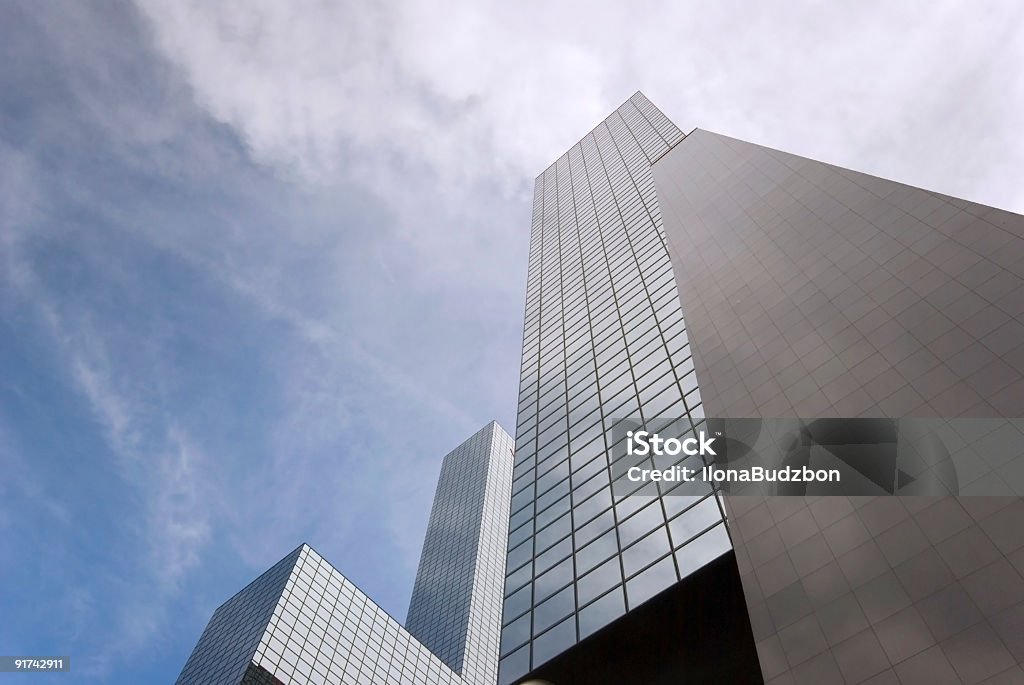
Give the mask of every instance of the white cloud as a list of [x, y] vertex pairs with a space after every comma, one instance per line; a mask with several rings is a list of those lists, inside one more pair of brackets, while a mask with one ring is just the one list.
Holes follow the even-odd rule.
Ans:
[[[107, 365], [105, 359], [102, 363], [97, 360], [88, 361], [80, 352], [71, 351], [67, 362], [70, 369], [70, 374], [76, 383], [80, 391], [84, 394], [103, 429], [114, 452], [123, 458], [131, 458], [137, 449], [139, 437], [131, 420], [127, 402], [110, 388], [109, 371], [99, 369], [98, 362]], [[49, 308], [51, 325], [55, 327], [54, 334], [61, 336], [66, 335], [61, 323], [53, 309]]]
[[[64, 345], [62, 351], [71, 375], [107, 436], [108, 444], [119, 461], [118, 472], [129, 486], [137, 489], [143, 503], [144, 536], [149, 548], [148, 570], [153, 576], [159, 594], [151, 598], [156, 605], [174, 596], [182, 579], [195, 564], [210, 535], [210, 519], [214, 501], [204, 484], [213, 472], [202, 450], [164, 407], [153, 405], [160, 397], [149, 395], [129, 395], [128, 383], [118, 375], [131, 371], [111, 368], [104, 344], [87, 323], [68, 324], [63, 318], [56, 318], [59, 329], [54, 331], [55, 340], [74, 340], [73, 344]], [[147, 382], [158, 380], [151, 376]]]
[[685, 128], [698, 126], [955, 192], [972, 192], [978, 200], [1022, 208], [1024, 196], [1005, 176], [1024, 167], [1024, 145], [1016, 143], [1024, 102], [1021, 8], [1017, 3], [712, 3], [478, 3], [377, 3], [181, 3], [141, 0], [164, 54], [182, 69], [200, 102], [217, 118], [237, 128], [260, 159], [320, 180], [339, 170], [379, 181], [375, 189], [384, 193], [397, 175], [381, 170], [400, 160], [421, 175], [397, 176], [444, 190], [444, 184], [487, 177], [511, 186], [532, 177], [638, 87]]
[[160, 587], [175, 591], [187, 572], [198, 563], [201, 551], [210, 539], [211, 527], [209, 502], [214, 493], [202, 485], [209, 476], [204, 452], [181, 427], [172, 425], [168, 430], [167, 443], [153, 474], [160, 484], [150, 504], [149, 520], [152, 533], [151, 552], [157, 572], [157, 582]]

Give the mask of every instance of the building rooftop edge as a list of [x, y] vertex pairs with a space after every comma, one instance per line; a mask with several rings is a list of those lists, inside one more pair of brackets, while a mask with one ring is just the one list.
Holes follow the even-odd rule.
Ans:
[[559, 159], [576, 145], [590, 135], [610, 117], [616, 112], [638, 95], [642, 96], [649, 101], [649, 99], [639, 88], [635, 92], [624, 100], [590, 129], [564, 152], [556, 157], [555, 160], [548, 165], [533, 178], [535, 182], [545, 174]]

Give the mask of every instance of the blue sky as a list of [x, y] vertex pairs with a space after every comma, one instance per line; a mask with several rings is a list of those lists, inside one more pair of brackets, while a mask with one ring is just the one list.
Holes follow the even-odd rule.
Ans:
[[[300, 542], [307, 541], [400, 620], [404, 617], [440, 458], [492, 417], [513, 431], [532, 183], [537, 173], [639, 87], [685, 130], [697, 126], [1008, 209], [1024, 211], [1024, 38], [1017, 4], [859, 4], [839, 12], [829, 3], [709, 7], [651, 3], [641, 13], [616, 6], [452, 3], [445, 15], [433, 3], [105, 2], [93, 3], [7, 2], [0, 9], [0, 537], [0, 653], [62, 653], [74, 657], [74, 682], [171, 683], [215, 607]], [[64, 675], [0, 676], [0, 682], [71, 682]]]

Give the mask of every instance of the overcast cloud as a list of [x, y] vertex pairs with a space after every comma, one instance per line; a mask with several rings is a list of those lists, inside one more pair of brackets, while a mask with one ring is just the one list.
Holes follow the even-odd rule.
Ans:
[[513, 432], [533, 177], [639, 88], [684, 130], [699, 127], [1011, 210], [1024, 212], [1024, 5], [1007, 3], [523, 3], [325, 2], [108, 0], [98, 3], [12, 2], [0, 7], [0, 435], [0, 615], [0, 652], [71, 653], [79, 682], [163, 682], [178, 672], [214, 607], [303, 540], [309, 542], [398, 618], [403, 620], [441, 456], [493, 417]]

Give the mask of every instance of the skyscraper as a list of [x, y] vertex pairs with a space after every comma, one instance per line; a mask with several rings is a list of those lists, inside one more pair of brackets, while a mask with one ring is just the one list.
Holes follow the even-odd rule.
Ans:
[[[1017, 497], [715, 497], [658, 484], [659, 496], [625, 496], [610, 487], [618, 418], [681, 418], [695, 429], [704, 417], [1017, 417], [1024, 409], [1024, 217], [696, 130], [686, 137], [638, 92], [537, 178], [534, 199], [499, 683], [538, 678], [560, 685], [604, 679], [635, 683], [690, 682], [853, 683], [1019, 682], [1024, 674], [1024, 501]], [[971, 423], [978, 438], [1020, 439], [1019, 423]], [[1000, 471], [985, 463], [973, 486], [992, 485]]]
[[493, 421], [444, 458], [406, 622], [408, 631], [468, 683], [493, 683], [496, 679], [506, 537], [500, 532], [507, 531], [513, 440]]
[[616, 418], [682, 417], [697, 425], [705, 414], [651, 173], [651, 164], [685, 136], [639, 92], [542, 173], [535, 184], [511, 511], [500, 683], [512, 683], [722, 555], [732, 554], [719, 499], [711, 492], [663, 497], [640, 496], [613, 497], [608, 455], [615, 445], [612, 431]]
[[400, 685], [491, 685], [496, 678], [500, 612], [513, 442], [497, 423], [492, 421], [445, 457], [405, 629], [306, 544], [301, 545], [216, 610], [176, 682], [180, 685], [251, 685], [353, 683]]

